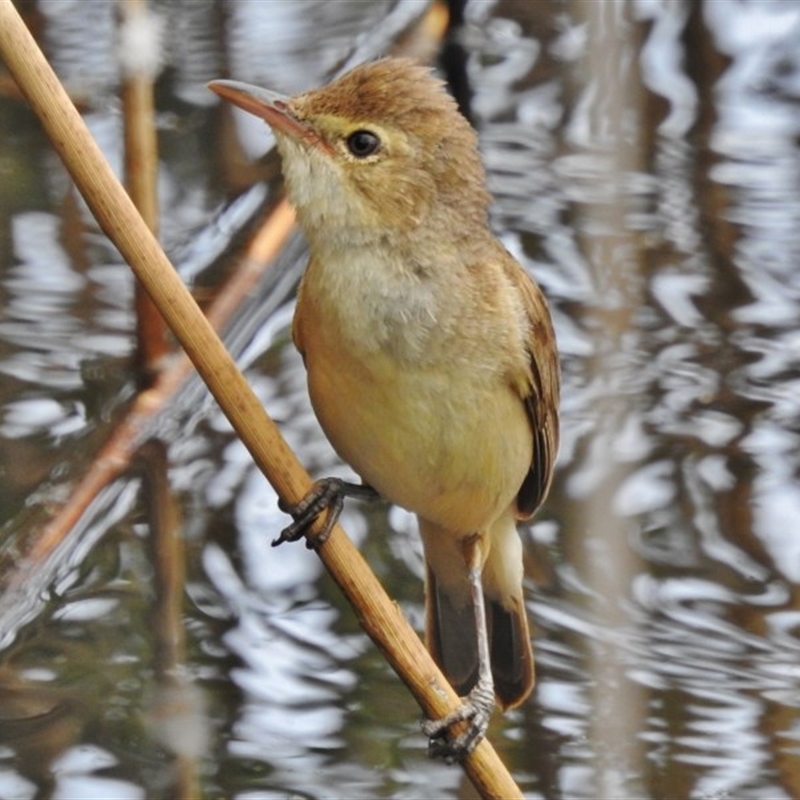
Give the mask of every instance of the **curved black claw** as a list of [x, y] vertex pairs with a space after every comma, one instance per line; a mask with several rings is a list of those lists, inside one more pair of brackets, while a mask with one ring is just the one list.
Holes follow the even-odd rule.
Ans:
[[[428, 754], [430, 758], [440, 758], [449, 764], [461, 761], [472, 752], [485, 735], [494, 706], [494, 694], [491, 686], [484, 686], [478, 683], [459, 707], [445, 717], [435, 720], [425, 720], [422, 725], [423, 733], [429, 737]], [[462, 722], [468, 722], [466, 729], [458, 735], [451, 736], [450, 730], [453, 725]]]
[[[380, 499], [378, 493], [368, 485], [351, 483], [337, 478], [324, 478], [315, 482], [309, 492], [296, 504], [292, 506], [279, 501], [279, 509], [292, 515], [294, 522], [282, 531], [278, 538], [271, 543], [273, 547], [288, 541], [296, 541], [306, 535], [308, 549], [317, 547], [326, 541], [341, 513], [345, 497], [352, 497], [367, 501]], [[323, 511], [327, 511], [327, 517], [321, 530], [313, 534], [309, 533], [312, 523]]]
[[[283, 543], [297, 541], [303, 537], [307, 536], [307, 547], [311, 549], [325, 543], [341, 513], [346, 492], [346, 482], [336, 478], [325, 478], [315, 482], [310, 491], [297, 503], [291, 506], [279, 501], [279, 508], [293, 517], [294, 521], [282, 531], [280, 535], [271, 543], [273, 547]], [[320, 531], [310, 536], [309, 530], [314, 521], [324, 511], [328, 511], [324, 525]]]

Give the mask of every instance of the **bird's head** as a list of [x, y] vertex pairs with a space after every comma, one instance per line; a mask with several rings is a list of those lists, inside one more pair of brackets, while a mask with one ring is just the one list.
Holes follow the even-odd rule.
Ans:
[[426, 68], [406, 59], [389, 58], [361, 65], [324, 87], [289, 97], [236, 81], [214, 81], [208, 86], [224, 99], [264, 119], [274, 131], [282, 158], [289, 196], [312, 243], [320, 237], [349, 244], [368, 243], [388, 235], [412, 231], [422, 226], [436, 226], [443, 237], [450, 229], [468, 230], [485, 225], [488, 199], [475, 133], [441, 83]]

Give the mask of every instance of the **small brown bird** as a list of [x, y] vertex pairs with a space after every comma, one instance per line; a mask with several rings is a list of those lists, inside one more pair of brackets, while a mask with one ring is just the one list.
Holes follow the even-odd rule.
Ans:
[[[292, 334], [306, 365], [311, 401], [322, 428], [340, 456], [360, 475], [362, 486], [326, 478], [291, 512], [296, 519], [279, 540], [299, 538], [318, 513], [327, 508], [329, 531], [346, 495], [383, 497], [417, 514], [426, 558], [426, 636], [428, 648], [466, 702], [453, 716], [424, 724], [435, 754], [461, 758], [483, 737], [496, 699], [502, 708], [518, 707], [531, 693], [534, 677], [533, 657], [523, 595], [522, 545], [514, 523], [531, 517], [548, 492], [558, 445], [559, 366], [552, 324], [542, 292], [488, 229], [488, 196], [474, 132], [440, 82], [427, 69], [407, 60], [388, 58], [358, 67], [326, 86], [290, 98], [233, 80], [208, 84], [220, 96], [265, 120], [275, 132], [289, 196], [310, 244], [311, 259], [300, 287]], [[471, 720], [466, 731], [449, 743], [444, 735], [455, 721]]]

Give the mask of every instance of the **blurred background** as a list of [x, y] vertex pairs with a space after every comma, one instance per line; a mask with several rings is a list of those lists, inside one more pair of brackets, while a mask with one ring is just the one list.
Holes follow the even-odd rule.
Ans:
[[[554, 316], [563, 368], [562, 443], [554, 489], [534, 523], [522, 528], [539, 684], [526, 706], [492, 722], [490, 737], [526, 795], [533, 798], [800, 798], [800, 4], [767, 0], [476, 0], [453, 4], [445, 46], [417, 25], [432, 12], [424, 0], [163, 0], [150, 5], [149, 35], [161, 43], [155, 90], [161, 241], [198, 300], [209, 304], [280, 195], [279, 165], [267, 127], [221, 103], [204, 86], [212, 78], [231, 77], [291, 93], [325, 82], [346, 65], [401, 48], [439, 64], [478, 130], [493, 195], [492, 224], [504, 243], [545, 288]], [[45, 547], [41, 538], [122, 419], [136, 391], [132, 274], [95, 224], [29, 109], [0, 66], [0, 798], [456, 798], [473, 796], [460, 770], [427, 760], [417, 706], [366, 637], [314, 554], [299, 546], [268, 547], [285, 522], [273, 493], [198, 380], [189, 378], [136, 436], [160, 439], [96, 495], [67, 535]], [[307, 401], [302, 365], [289, 340], [293, 288], [304, 265], [303, 241], [293, 233], [225, 329], [226, 341], [269, 411], [313, 475], [350, 475], [321, 436]], [[17, 4], [112, 164], [123, 170], [119, 7], [95, 0], [31, 0]], [[350, 503], [342, 522], [417, 629], [422, 625], [421, 557], [413, 517], [399, 509]], [[151, 542], [166, 461], [172, 499], [163, 505], [184, 549], [185, 587], [165, 589]]]

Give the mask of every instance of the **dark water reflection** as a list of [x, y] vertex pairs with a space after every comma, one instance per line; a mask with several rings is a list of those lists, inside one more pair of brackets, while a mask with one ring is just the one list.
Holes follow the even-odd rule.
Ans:
[[[473, 107], [494, 195], [493, 223], [507, 246], [537, 276], [551, 299], [564, 367], [563, 444], [552, 498], [525, 537], [540, 681], [533, 702], [493, 724], [493, 739], [525, 792], [531, 797], [800, 797], [800, 281], [800, 69], [800, 8], [787, 2], [641, 3], [472, 2], [461, 38], [468, 55]], [[415, 706], [362, 634], [314, 555], [297, 546], [270, 551], [265, 544], [283, 523], [275, 498], [215, 407], [191, 387], [163, 418], [187, 544], [186, 659], [176, 685], [158, 687], [152, 626], [153, 578], [137, 478], [120, 481], [102, 496], [43, 582], [0, 602], [0, 797], [170, 797], [182, 763], [197, 758], [197, 796], [360, 798], [469, 796], [459, 772], [425, 760]], [[130, 278], [88, 217], [30, 119], [9, 99], [0, 99], [0, 514], [7, 548], [69, 489], [130, 392]], [[420, 3], [165, 3], [171, 62], [160, 90], [164, 240], [189, 281], [202, 281], [201, 269], [264, 200], [260, 189], [223, 213], [241, 183], [230, 178], [214, 128], [222, 114], [201, 86], [227, 68], [233, 76], [291, 91], [318, 83], [358, 46], [368, 55], [394, 23], [385, 14], [418, 15]], [[291, 306], [265, 319], [250, 311], [232, 340], [260, 397], [314, 474], [347, 473], [320, 435], [308, 405], [301, 364], [286, 338]], [[112, 12], [92, 2], [93, 20], [41, 2], [49, 54], [76, 93], [94, 97], [88, 119], [113, 162], [120, 159]], [[414, 623], [421, 623], [421, 562], [413, 519], [403, 510], [353, 505], [343, 522]], [[236, 116], [239, 142], [252, 159], [268, 145], [268, 134]]]

